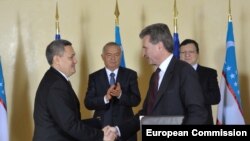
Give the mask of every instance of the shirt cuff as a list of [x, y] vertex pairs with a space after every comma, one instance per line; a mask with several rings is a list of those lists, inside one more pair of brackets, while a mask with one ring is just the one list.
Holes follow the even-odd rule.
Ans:
[[109, 103], [109, 99], [108, 101], [104, 95], [104, 103], [107, 104]]
[[122, 95], [122, 90], [119, 97], [116, 98], [120, 99]]
[[117, 133], [118, 136], [121, 137], [121, 134], [119, 129], [118, 126], [115, 126]]

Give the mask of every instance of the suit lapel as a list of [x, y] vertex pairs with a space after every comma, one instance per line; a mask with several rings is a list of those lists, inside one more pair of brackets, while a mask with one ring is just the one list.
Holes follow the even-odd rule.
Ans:
[[198, 75], [199, 80], [201, 84], [204, 82], [206, 81], [202, 81], [207, 77], [204, 77], [204, 68], [202, 66], [198, 65], [196, 71]]
[[153, 108], [154, 109], [157, 104], [160, 100], [167, 88], [173, 75], [174, 67], [176, 61], [177, 60], [173, 57], [170, 62], [168, 67], [167, 68], [167, 69], [163, 77], [161, 84], [157, 93], [156, 101], [155, 102]]
[[99, 82], [100, 81], [99, 83], [102, 85], [104, 86], [101, 86], [105, 89], [103, 90], [107, 90], [109, 87], [109, 81], [105, 68], [103, 68], [100, 73], [100, 76], [102, 76], [98, 78], [100, 78]]
[[196, 71], [198, 74], [201, 74], [202, 70], [201, 66], [199, 65], [198, 64]]
[[121, 80], [125, 80], [121, 78], [124, 76], [122, 75], [123, 73], [123, 68], [119, 67], [117, 75], [116, 82], [122, 83], [121, 82]]
[[72, 97], [75, 102], [74, 102], [77, 106], [78, 110], [80, 108], [80, 104], [76, 94], [73, 89], [69, 81], [67, 81], [65, 77], [59, 72], [54, 68], [52, 67], [51, 66], [50, 71], [51, 71], [59, 77], [60, 77], [60, 79], [66, 83], [68, 88], [69, 88], [69, 93], [68, 94]]

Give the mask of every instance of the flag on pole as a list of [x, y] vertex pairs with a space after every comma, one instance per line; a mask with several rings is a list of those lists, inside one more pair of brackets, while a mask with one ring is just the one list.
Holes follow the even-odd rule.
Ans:
[[173, 40], [174, 38], [174, 45], [173, 54], [178, 60], [180, 58], [180, 54], [179, 49], [180, 45], [179, 40], [179, 36], [177, 32], [175, 32], [173, 36], [174, 36]]
[[56, 4], [56, 16], [55, 14], [56, 22], [56, 29], [55, 40], [60, 40], [61, 39], [60, 32], [59, 23], [59, 19], [58, 6], [58, 1]]
[[217, 124], [220, 125], [228, 125], [241, 124], [245, 124], [245, 123], [242, 112], [241, 101], [239, 85], [238, 74], [237, 67], [235, 50], [235, 46], [233, 30], [233, 24], [231, 19], [229, 19], [228, 24], [227, 34], [226, 47], [226, 53], [225, 60], [223, 68], [221, 82], [220, 81], [220, 86], [221, 100], [218, 106], [218, 111]]
[[174, 32], [173, 37], [174, 43], [173, 54], [175, 58], [179, 59], [180, 57], [180, 53], [179, 49], [180, 45], [179, 40], [179, 36], [177, 30], [177, 20], [178, 14], [176, 0], [174, 2]]
[[121, 41], [120, 32], [119, 26], [117, 24], [115, 27], [115, 42], [120, 46], [122, 53], [121, 51], [121, 55], [120, 66], [122, 67], [126, 67], [125, 63], [124, 52]]
[[4, 81], [2, 69], [1, 58], [0, 60], [0, 141], [9, 141], [8, 131], [8, 127], [7, 112], [7, 108], [5, 92], [4, 85]]
[[125, 61], [124, 54], [123, 46], [122, 46], [120, 34], [119, 21], [119, 15], [120, 15], [119, 11], [118, 4], [117, 0], [116, 0], [116, 4], [115, 11], [114, 13], [116, 17], [115, 22], [115, 42], [118, 44], [121, 49], [121, 55], [120, 66], [122, 67], [126, 67]]

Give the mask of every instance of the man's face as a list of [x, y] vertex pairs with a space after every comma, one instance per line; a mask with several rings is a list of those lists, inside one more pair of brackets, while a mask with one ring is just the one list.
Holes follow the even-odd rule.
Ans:
[[181, 46], [180, 51], [180, 60], [186, 61], [188, 63], [192, 65], [196, 64], [198, 60], [198, 54], [194, 45], [194, 44], [191, 43], [186, 45]]
[[155, 65], [159, 64], [158, 61], [157, 57], [158, 59], [159, 57], [159, 50], [160, 52], [158, 45], [159, 43], [154, 45], [154, 43], [153, 45], [150, 41], [150, 37], [151, 36], [147, 35], [143, 37], [142, 40], [142, 45], [143, 43], [142, 49], [143, 57], [147, 59], [149, 64]]
[[102, 56], [103, 62], [104, 60], [105, 67], [111, 70], [112, 71], [119, 67], [120, 63], [121, 53], [121, 49], [117, 46], [113, 45], [113, 46], [106, 47], [106, 48], [103, 53]]
[[64, 49], [65, 49], [63, 54], [60, 56], [56, 56], [57, 60], [56, 58], [58, 65], [58, 69], [68, 77], [69, 77], [76, 72], [75, 66], [77, 62], [75, 55], [75, 53], [72, 47], [73, 46], [65, 46]]

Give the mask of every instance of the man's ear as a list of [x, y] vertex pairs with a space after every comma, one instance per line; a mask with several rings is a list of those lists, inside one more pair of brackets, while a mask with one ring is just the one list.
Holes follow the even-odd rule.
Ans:
[[59, 56], [55, 55], [53, 58], [53, 62], [52, 60], [53, 64], [58, 65], [59, 63]]
[[162, 42], [161, 41], [157, 43], [157, 48], [160, 50], [164, 49], [164, 46]]
[[105, 60], [104, 56], [105, 58], [104, 54], [101, 54], [102, 60], [104, 61]]

